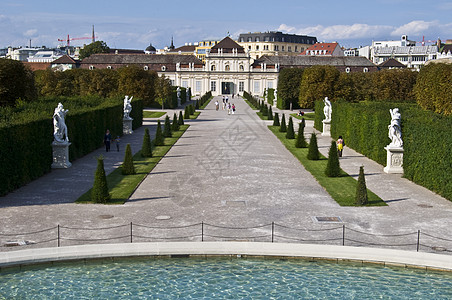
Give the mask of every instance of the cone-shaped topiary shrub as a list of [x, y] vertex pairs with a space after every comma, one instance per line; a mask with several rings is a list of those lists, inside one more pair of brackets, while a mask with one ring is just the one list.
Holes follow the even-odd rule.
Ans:
[[173, 117], [173, 121], [171, 127], [172, 132], [178, 131], [179, 129], [179, 125], [176, 113], [174, 113]]
[[357, 187], [355, 201], [357, 205], [364, 205], [368, 204], [368, 198], [366, 185], [365, 180], [364, 171], [364, 167], [362, 166], [361, 165], [360, 170], [357, 185]]
[[268, 114], [268, 106], [264, 103], [262, 111], [262, 115], [264, 116], [267, 116]]
[[285, 119], [285, 115], [283, 112], [281, 120], [280, 129], [279, 131], [282, 132], [287, 132], [287, 127]]
[[267, 119], [269, 120], [273, 120], [273, 117], [272, 106], [269, 106], [268, 112], [267, 115]]
[[332, 141], [328, 156], [328, 162], [325, 171], [325, 175], [329, 177], [336, 177], [340, 176], [340, 167], [339, 160], [336, 143], [335, 141]]
[[286, 134], [286, 138], [289, 139], [293, 139], [295, 138], [295, 134], [293, 124], [292, 117], [289, 117], [289, 120]]
[[98, 162], [94, 180], [93, 187], [91, 191], [91, 200], [96, 203], [106, 203], [111, 197], [108, 190], [108, 186], [105, 172], [104, 168], [103, 157], [101, 156], [97, 158]]
[[164, 138], [161, 126], [160, 120], [158, 120], [157, 128], [156, 131], [156, 135], [154, 141], [154, 145], [157, 146], [163, 146], [164, 144]]
[[171, 126], [171, 124], [169, 116], [167, 115], [165, 119], [164, 128], [163, 133], [164, 137], [172, 137]]
[[190, 115], [194, 115], [195, 111], [195, 108], [193, 104], [190, 104], [189, 107], [189, 113]]
[[184, 118], [181, 110], [179, 113], [179, 117], [178, 122], [179, 126], [184, 125], [184, 120], [183, 122]]
[[195, 109], [199, 109], [200, 108], [199, 104], [199, 100], [196, 100]]
[[276, 112], [275, 111], [274, 118], [273, 126], [280, 126], [279, 116], [280, 115]]
[[307, 146], [307, 144], [304, 135], [304, 127], [301, 122], [299, 125], [297, 139], [296, 137], [295, 147], [298, 148], [306, 148]]
[[122, 165], [122, 174], [125, 175], [130, 175], [135, 174], [135, 170], [133, 162], [133, 158], [130, 144], [127, 144], [126, 148], [125, 153], [124, 161]]
[[317, 140], [315, 133], [312, 133], [311, 136], [309, 144], [308, 152], [307, 157], [310, 160], [319, 160], [320, 158], [320, 154], [318, 149]]
[[184, 119], [190, 119], [190, 106], [186, 106], [184, 112]]
[[145, 132], [144, 133], [142, 147], [141, 152], [141, 156], [144, 157], [152, 157], [152, 149], [150, 136], [148, 128], [145, 128]]

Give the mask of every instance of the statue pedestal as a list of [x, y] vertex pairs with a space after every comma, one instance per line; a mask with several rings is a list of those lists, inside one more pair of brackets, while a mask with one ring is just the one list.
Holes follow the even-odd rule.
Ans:
[[68, 149], [71, 144], [70, 142], [65, 142], [61, 143], [53, 141], [52, 145], [53, 153], [53, 162], [51, 166], [51, 168], [68, 168], [72, 166], [72, 165], [69, 161], [69, 154]]
[[331, 129], [330, 131], [331, 125], [331, 121], [322, 120], [324, 121], [322, 121], [323, 125], [323, 131], [321, 135], [324, 136], [331, 136]]
[[403, 154], [404, 150], [403, 147], [399, 147], [393, 146], [388, 145], [388, 146], [384, 148], [387, 152], [387, 165], [384, 169], [384, 172], [388, 173], [397, 174], [403, 174]]
[[178, 103], [178, 107], [182, 106], [181, 105], [181, 99], [179, 96], [177, 99]]
[[132, 134], [133, 132], [132, 127], [132, 123], [133, 119], [131, 118], [127, 119], [123, 119], [123, 134]]

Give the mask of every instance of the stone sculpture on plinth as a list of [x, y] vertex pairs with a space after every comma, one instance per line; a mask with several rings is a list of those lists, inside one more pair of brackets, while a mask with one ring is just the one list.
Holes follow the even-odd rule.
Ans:
[[51, 166], [53, 168], [68, 168], [72, 165], [69, 161], [69, 156], [68, 149], [71, 144], [69, 141], [68, 136], [67, 127], [65, 123], [65, 117], [68, 111], [64, 109], [62, 103], [59, 103], [57, 107], [55, 108], [53, 117], [54, 133], [54, 141], [52, 142], [53, 156], [53, 162]]
[[132, 124], [133, 118], [130, 117], [130, 113], [132, 109], [131, 102], [133, 98], [133, 95], [129, 100], [129, 96], [126, 95], [124, 99], [124, 108], [123, 127], [123, 134], [131, 134], [133, 133], [132, 128]]
[[324, 113], [325, 119], [322, 121], [323, 125], [323, 129], [322, 136], [331, 136], [331, 131], [330, 133], [331, 127], [331, 121], [332, 107], [331, 103], [328, 98], [329, 97], [325, 97], [324, 101]]
[[277, 90], [275, 87], [274, 92], [273, 107], [275, 107], [276, 109], [277, 103]]
[[404, 153], [401, 126], [401, 115], [398, 108], [393, 108], [395, 109], [390, 109], [391, 118], [391, 122], [388, 126], [388, 136], [392, 142], [384, 148], [387, 150], [387, 165], [384, 169], [384, 172], [389, 173], [403, 173], [403, 151]]
[[177, 100], [178, 104], [176, 105], [180, 106], [181, 104], [181, 90], [179, 86], [177, 88]]

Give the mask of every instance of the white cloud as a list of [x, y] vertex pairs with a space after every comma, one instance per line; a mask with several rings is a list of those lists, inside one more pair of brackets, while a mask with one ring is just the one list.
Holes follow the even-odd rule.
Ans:
[[22, 34], [26, 37], [30, 37], [35, 36], [38, 31], [37, 29], [30, 29], [26, 31]]
[[392, 37], [393, 36], [400, 36], [405, 34], [410, 35], [419, 35], [426, 34], [424, 33], [431, 31], [429, 30], [435, 27], [438, 27], [438, 23], [436, 21], [430, 22], [428, 22], [419, 20], [417, 21], [413, 21], [397, 28], [391, 32]]
[[353, 39], [370, 38], [383, 35], [393, 29], [393, 27], [384, 25], [353, 24], [351, 25], [339, 25], [325, 26], [319, 25], [310, 27], [298, 28], [292, 27], [285, 24], [281, 24], [277, 30], [303, 35], [311, 35], [315, 36], [320, 40], [329, 40], [327, 41], [346, 39], [346, 40]]

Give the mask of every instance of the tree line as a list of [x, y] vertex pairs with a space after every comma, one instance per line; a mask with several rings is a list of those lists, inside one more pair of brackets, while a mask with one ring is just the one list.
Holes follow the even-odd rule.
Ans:
[[333, 66], [314, 66], [306, 69], [286, 68], [281, 70], [278, 79], [278, 95], [277, 104], [278, 108], [289, 109], [291, 102], [293, 107], [314, 108], [315, 101], [328, 97], [334, 101], [343, 101], [351, 103], [365, 101], [398, 102], [418, 103], [423, 108], [448, 115], [452, 113], [452, 68], [451, 64], [430, 64], [423, 67], [420, 72], [413, 71], [409, 69], [401, 69], [383, 70], [371, 73], [341, 73]]

